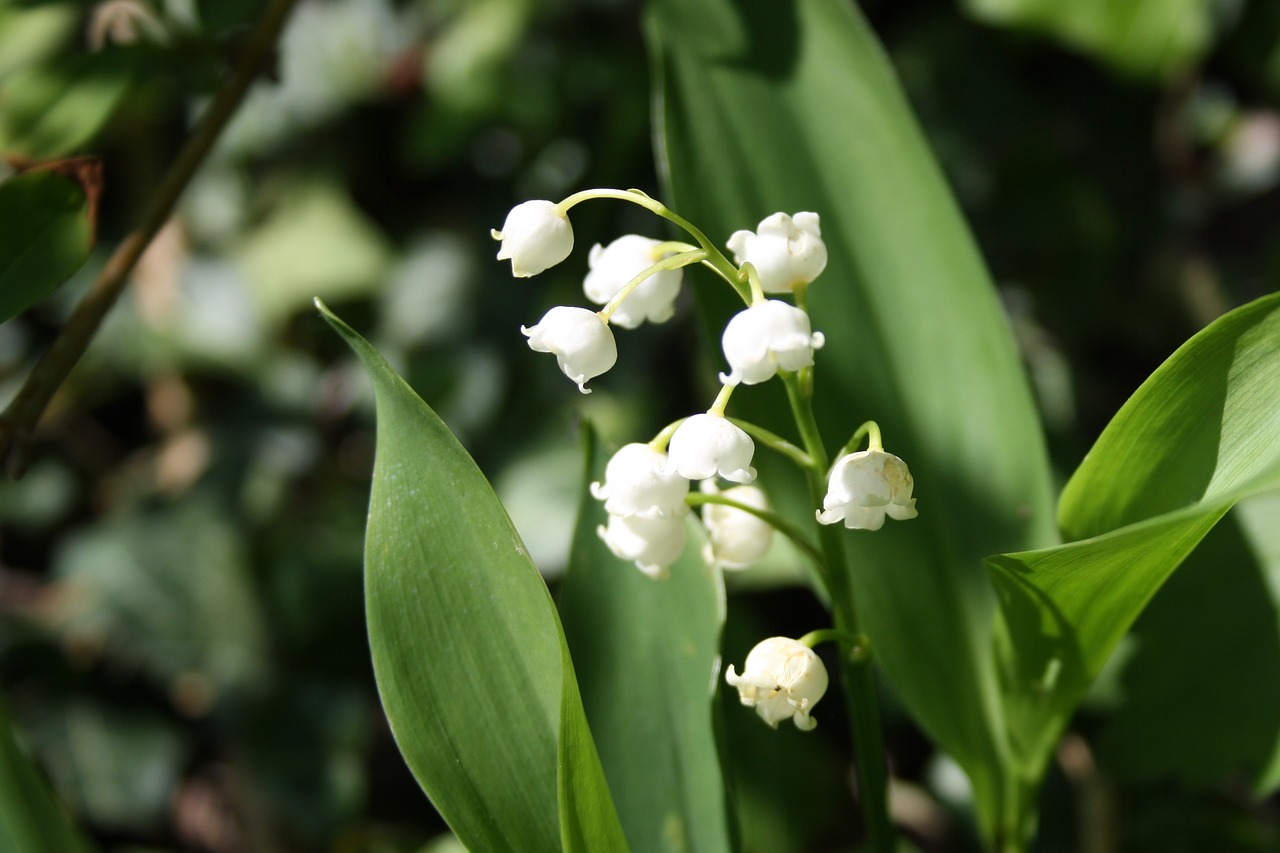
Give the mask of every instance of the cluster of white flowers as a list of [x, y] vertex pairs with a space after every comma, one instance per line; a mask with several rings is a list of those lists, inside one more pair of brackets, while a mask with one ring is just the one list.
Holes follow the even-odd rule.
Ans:
[[[608, 461], [603, 482], [591, 483], [591, 495], [602, 502], [609, 519], [596, 530], [613, 554], [660, 579], [685, 550], [690, 502], [701, 503], [708, 542], [702, 553], [709, 565], [738, 570], [759, 561], [770, 547], [775, 526], [787, 527], [772, 514], [765, 493], [757, 486], [752, 435], [723, 414], [736, 386], [762, 384], [782, 372], [789, 375], [811, 368], [825, 335], [813, 331], [805, 300], [806, 287], [825, 269], [828, 257], [816, 212], [780, 213], [762, 219], [755, 231], [737, 231], [726, 241], [736, 267], [691, 226], [700, 246], [630, 234], [591, 248], [582, 290], [601, 310], [553, 306], [536, 325], [521, 328], [533, 350], [555, 355], [560, 368], [585, 394], [587, 381], [608, 371], [618, 359], [612, 325], [631, 330], [644, 323], [661, 323], [673, 317], [684, 266], [706, 262], [742, 294], [748, 306], [729, 320], [720, 341], [730, 372], [721, 374], [722, 391], [710, 409], [671, 425], [650, 442], [626, 444]], [[886, 517], [902, 520], [916, 517], [912, 478], [903, 460], [882, 450], [878, 426], [869, 421], [855, 435], [871, 434], [868, 450], [843, 453], [828, 472], [828, 490], [815, 517], [821, 524], [843, 523], [849, 529], [878, 530]], [[789, 716], [802, 731], [815, 727], [810, 712], [827, 689], [828, 677], [820, 659], [804, 641], [773, 636], [751, 650], [741, 676], [730, 665], [725, 678], [771, 727]], [[515, 277], [531, 277], [567, 259], [575, 242], [567, 210], [585, 198], [626, 198], [689, 227], [655, 201], [635, 191], [595, 190], [578, 194], [558, 204], [541, 200], [516, 205], [493, 237], [501, 242], [498, 260], [510, 260]], [[746, 424], [762, 441], [786, 451], [786, 441]], [[690, 498], [691, 480], [700, 481], [701, 497]], [[797, 305], [765, 294], [793, 295]]]

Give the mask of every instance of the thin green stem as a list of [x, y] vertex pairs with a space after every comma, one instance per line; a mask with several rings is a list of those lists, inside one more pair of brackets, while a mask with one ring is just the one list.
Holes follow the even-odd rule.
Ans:
[[619, 305], [642, 283], [650, 277], [659, 272], [678, 268], [702, 261], [707, 257], [705, 250], [693, 249], [693, 250], [665, 258], [657, 262], [640, 273], [622, 287], [598, 314], [604, 322], [608, 323], [610, 318]]
[[722, 386], [716, 398], [711, 407], [707, 410], [706, 414], [715, 416], [724, 417], [724, 412], [733, 393], [737, 386], [736, 384], [728, 384]]
[[790, 540], [811, 560], [818, 566], [822, 565], [823, 555], [799, 528], [769, 510], [763, 510], [717, 493], [691, 492], [685, 499], [685, 503], [691, 507], [707, 504], [714, 504], [726, 506], [743, 511], [765, 521]]
[[669, 424], [665, 427], [652, 439], [647, 443], [651, 448], [660, 452], [666, 452], [668, 444], [672, 436], [675, 432], [688, 418], [681, 418]]
[[843, 457], [856, 451], [864, 436], [868, 436], [868, 450], [883, 450], [881, 431], [877, 423], [872, 420], [868, 420], [858, 427], [849, 440], [842, 448], [837, 458]]
[[749, 306], [757, 305], [767, 300], [763, 288], [762, 281], [754, 265], [749, 262], [744, 262], [740, 268], [739, 273], [739, 277], [747, 280], [750, 290], [751, 299]]
[[0, 418], [0, 454], [7, 472], [16, 479], [25, 471], [30, 442], [38, 422], [52, 398], [83, 355], [103, 321], [129, 280], [129, 275], [147, 247], [168, 220], [176, 203], [238, 108], [273, 47], [295, 0], [273, 0], [259, 19], [224, 86], [215, 95], [151, 199], [138, 226], [123, 239], [55, 339]]
[[[869, 654], [854, 654], [853, 646], [842, 656], [846, 699], [849, 706], [859, 800], [870, 846], [878, 853], [890, 853], [894, 850], [896, 833], [888, 813], [887, 802], [888, 770], [885, 758], [876, 687]], [[849, 580], [842, 531], [838, 526], [819, 525], [819, 542], [827, 568], [825, 575], [832, 602], [835, 630], [851, 637], [861, 636]], [[782, 378], [804, 445], [814, 463], [806, 472], [813, 506], [820, 507], [825, 494], [828, 460], [813, 411], [811, 397], [795, 373], [782, 373]]]
[[701, 248], [707, 251], [708, 255], [704, 262], [717, 271], [739, 294], [750, 305], [750, 289], [739, 278], [737, 267], [719, 250], [701, 230], [663, 204], [637, 189], [621, 190], [606, 188], [597, 188], [576, 192], [555, 205], [561, 213], [566, 213], [577, 204], [594, 199], [610, 199], [626, 201], [638, 205], [675, 224], [692, 236]]
[[803, 469], [807, 469], [813, 465], [813, 460], [804, 450], [792, 443], [761, 427], [750, 422], [729, 417], [730, 422], [737, 426], [757, 441], [769, 448], [792, 459], [799, 466]]
[[836, 642], [848, 646], [858, 646], [868, 642], [866, 637], [862, 635], [855, 637], [835, 629], [818, 629], [805, 634], [797, 640], [812, 649], [819, 644], [825, 642]]

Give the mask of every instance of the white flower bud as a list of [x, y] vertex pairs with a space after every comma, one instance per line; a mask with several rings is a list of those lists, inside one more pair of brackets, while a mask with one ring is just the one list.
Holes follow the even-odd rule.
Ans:
[[725, 681], [738, 689], [741, 704], [754, 708], [761, 718], [774, 729], [783, 719], [792, 718], [797, 728], [807, 732], [817, 725], [809, 715], [828, 687], [828, 674], [820, 658], [807, 646], [797, 640], [774, 636], [756, 645], [748, 655], [741, 676], [737, 675], [730, 664]]
[[829, 255], [821, 237], [818, 214], [810, 212], [801, 212], [792, 217], [780, 211], [761, 221], [756, 232], [741, 230], [734, 233], [726, 244], [735, 256], [735, 261], [739, 266], [749, 261], [758, 272], [764, 291], [770, 293], [784, 293], [793, 291], [796, 285], [811, 282], [824, 270]]
[[521, 331], [529, 338], [530, 349], [554, 354], [562, 371], [577, 384], [582, 393], [591, 393], [585, 386], [585, 382], [608, 371], [617, 361], [616, 345], [612, 331], [596, 312], [576, 307], [556, 306], [549, 310], [539, 323], [532, 327], [521, 327]]
[[809, 316], [805, 311], [779, 300], [765, 300], [741, 311], [730, 320], [722, 336], [722, 348], [733, 372], [720, 378], [726, 384], [758, 384], [771, 378], [780, 370], [794, 371], [813, 364], [813, 351], [823, 346], [825, 339], [821, 333], [812, 333]]
[[[774, 528], [767, 522], [752, 514], [736, 508], [720, 504], [703, 504], [702, 519], [707, 529], [709, 541], [704, 550], [704, 559], [710, 564], [726, 569], [743, 569], [758, 561], [767, 553], [772, 542]], [[719, 493], [725, 497], [760, 510], [766, 510], [770, 507], [764, 492], [754, 485], [738, 485]], [[703, 492], [718, 492], [711, 481], [703, 481]]]
[[898, 521], [917, 517], [913, 496], [913, 479], [905, 462], [895, 455], [874, 448], [845, 455], [834, 464], [830, 472], [828, 492], [824, 498], [822, 511], [817, 512], [817, 520], [824, 524], [832, 524], [842, 520], [848, 529], [878, 530], [883, 526], [885, 515]]
[[658, 518], [674, 515], [683, 516], [689, 511], [683, 500], [689, 491], [689, 481], [675, 473], [668, 473], [663, 470], [667, 462], [667, 455], [643, 443], [631, 443], [620, 448], [611, 458], [606, 467], [604, 483], [594, 482], [589, 486], [592, 496], [605, 502], [605, 510], [612, 515]]
[[665, 577], [667, 568], [679, 558], [685, 547], [687, 534], [683, 518], [676, 515], [656, 518], [610, 515], [607, 526], [601, 525], [597, 527], [597, 533], [617, 558], [624, 560], [633, 561], [640, 570], [652, 578]]
[[491, 230], [492, 238], [502, 241], [497, 260], [512, 260], [512, 272], [515, 277], [531, 277], [564, 260], [572, 251], [574, 240], [572, 227], [567, 215], [559, 210], [553, 202], [542, 200], [531, 200], [519, 204], [509, 212], [501, 231]]
[[701, 480], [718, 475], [724, 479], [747, 485], [756, 479], [756, 470], [750, 465], [754, 452], [754, 444], [747, 434], [722, 416], [710, 414], [700, 414], [689, 417], [682, 423], [671, 437], [668, 448], [668, 461], [664, 470], [669, 473], [676, 472], [688, 479]]
[[[597, 244], [591, 249], [588, 260], [590, 270], [584, 280], [584, 293], [593, 302], [604, 306], [631, 280], [661, 259], [661, 254], [653, 251], [660, 241], [637, 235], [625, 235], [604, 246]], [[674, 303], [682, 283], [682, 269], [660, 271], [648, 277], [623, 299], [611, 315], [610, 322], [623, 328], [632, 329], [644, 322], [662, 323], [674, 314]]]

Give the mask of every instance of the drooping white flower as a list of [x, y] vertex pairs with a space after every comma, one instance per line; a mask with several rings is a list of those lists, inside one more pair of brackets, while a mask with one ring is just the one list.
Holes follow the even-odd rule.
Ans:
[[727, 243], [738, 265], [749, 262], [754, 266], [759, 274], [764, 291], [770, 293], [792, 292], [796, 285], [811, 282], [825, 269], [828, 257], [827, 250], [821, 236], [818, 213], [801, 212], [792, 217], [779, 211], [760, 222], [756, 232], [741, 230], [732, 234]]
[[[590, 270], [584, 280], [584, 292], [591, 301], [604, 306], [631, 280], [660, 260], [662, 256], [654, 251], [661, 241], [637, 235], [625, 235], [614, 240], [608, 246], [594, 245], [587, 260]], [[623, 328], [632, 329], [644, 322], [662, 323], [674, 314], [674, 303], [682, 283], [682, 269], [660, 271], [648, 277], [623, 299], [611, 315], [610, 322]]]
[[765, 640], [755, 646], [748, 655], [741, 675], [736, 674], [731, 664], [727, 670], [726, 681], [738, 689], [741, 704], [755, 708], [761, 719], [774, 728], [784, 719], [791, 718], [799, 730], [811, 731], [817, 724], [809, 715], [828, 687], [828, 674], [820, 658], [807, 646], [797, 640], [783, 637], [774, 637]]
[[771, 378], [780, 370], [795, 371], [814, 363], [813, 351], [823, 346], [825, 339], [821, 332], [812, 333], [809, 316], [805, 311], [780, 300], [765, 300], [741, 311], [728, 322], [722, 337], [722, 348], [731, 369], [731, 374], [721, 376], [721, 381], [727, 384], [758, 384]]
[[556, 306], [549, 310], [538, 324], [531, 327], [521, 327], [521, 331], [529, 338], [530, 349], [554, 354], [562, 371], [577, 384], [582, 393], [591, 393], [585, 386], [585, 382], [608, 371], [616, 362], [617, 356], [616, 344], [611, 330], [598, 314], [587, 309], [568, 306]]
[[610, 515], [633, 516], [653, 518], [687, 514], [688, 509], [683, 500], [689, 491], [689, 481], [675, 473], [664, 472], [668, 455], [642, 443], [631, 443], [620, 448], [611, 458], [606, 467], [604, 483], [594, 482], [589, 486], [592, 496], [605, 502], [605, 509]]
[[913, 479], [905, 462], [897, 456], [878, 449], [870, 449], [845, 455], [834, 464], [830, 472], [828, 490], [823, 502], [823, 510], [817, 513], [817, 520], [825, 525], [841, 521], [850, 529], [878, 530], [882, 527], [886, 516], [900, 521], [917, 517], [913, 495]]
[[560, 211], [554, 203], [546, 200], [530, 200], [522, 203], [513, 208], [506, 217], [502, 230], [491, 230], [492, 237], [502, 242], [496, 259], [512, 261], [512, 272], [515, 277], [531, 277], [564, 260], [572, 251], [574, 239], [571, 223], [566, 214]]
[[[726, 569], [743, 569], [755, 563], [767, 553], [772, 542], [774, 528], [767, 522], [752, 514], [736, 508], [720, 504], [703, 504], [702, 519], [707, 529], [709, 541], [704, 549], [704, 559], [710, 564]], [[738, 485], [718, 493], [725, 497], [758, 509], [767, 510], [769, 505], [763, 490], [753, 485]], [[703, 492], [718, 492], [711, 480], [703, 482]]]
[[748, 484], [755, 480], [756, 470], [750, 465], [754, 452], [754, 444], [747, 434], [722, 416], [708, 413], [691, 416], [682, 423], [671, 437], [668, 448], [668, 460], [664, 470], [692, 480], [703, 480], [718, 474], [723, 479], [742, 484]]
[[601, 525], [597, 527], [597, 533], [617, 558], [624, 560], [633, 561], [640, 570], [651, 577], [658, 578], [665, 576], [667, 568], [679, 558], [685, 547], [687, 536], [684, 519], [678, 515], [673, 514], [665, 517], [648, 518], [639, 516], [610, 515], [607, 526]]

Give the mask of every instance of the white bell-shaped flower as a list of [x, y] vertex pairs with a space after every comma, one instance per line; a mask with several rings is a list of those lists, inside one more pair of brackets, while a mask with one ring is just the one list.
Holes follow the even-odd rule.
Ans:
[[582, 393], [591, 393], [585, 386], [585, 382], [608, 371], [616, 362], [617, 352], [613, 334], [607, 323], [595, 312], [581, 308], [566, 306], [556, 306], [549, 310], [538, 324], [531, 327], [521, 327], [521, 331], [529, 338], [530, 349], [554, 354], [562, 371], [577, 384]]
[[754, 452], [754, 444], [748, 435], [721, 415], [707, 413], [690, 416], [676, 430], [669, 442], [667, 463], [664, 470], [692, 480], [703, 480], [717, 475], [732, 482], [748, 484], [754, 481], [756, 472], [751, 463]]
[[825, 341], [823, 334], [811, 332], [810, 317], [805, 311], [780, 300], [765, 300], [741, 311], [728, 322], [722, 337], [722, 348], [731, 369], [731, 374], [721, 376], [721, 381], [727, 384], [759, 384], [771, 378], [780, 370], [795, 371], [814, 363], [814, 350], [822, 347]]
[[667, 568], [680, 557], [686, 544], [687, 535], [684, 518], [673, 514], [666, 517], [649, 518], [638, 516], [609, 515], [608, 525], [597, 526], [597, 533], [614, 555], [620, 559], [634, 562], [641, 571], [653, 578], [665, 577]]
[[643, 443], [631, 443], [620, 448], [611, 458], [606, 467], [604, 483], [594, 482], [589, 486], [592, 496], [604, 502], [605, 510], [611, 515], [657, 518], [687, 514], [688, 509], [683, 500], [689, 491], [689, 481], [675, 473], [666, 472], [667, 455]]
[[[774, 528], [769, 523], [746, 511], [721, 504], [703, 504], [702, 519], [707, 530], [709, 540], [703, 551], [704, 558], [708, 563], [726, 569], [743, 569], [755, 563], [767, 553], [772, 543]], [[719, 493], [725, 497], [760, 510], [767, 510], [769, 505], [763, 490], [753, 485], [737, 485], [720, 493], [709, 479], [703, 483], [703, 492]]]
[[738, 676], [731, 664], [727, 670], [726, 681], [738, 689], [741, 704], [755, 708], [761, 719], [774, 728], [783, 720], [791, 718], [799, 730], [811, 731], [817, 724], [809, 715], [828, 687], [828, 674], [820, 658], [807, 646], [797, 640], [775, 636], [759, 643], [748, 654], [742, 674]]
[[811, 282], [826, 268], [828, 253], [821, 236], [818, 213], [800, 212], [793, 217], [779, 211], [761, 221], [756, 232], [741, 230], [732, 234], [727, 243], [739, 266], [749, 261], [758, 272], [764, 291], [770, 293], [784, 293], [793, 291], [796, 285]]
[[[654, 251], [661, 241], [637, 235], [625, 235], [604, 246], [597, 244], [591, 249], [588, 260], [590, 270], [584, 280], [584, 292], [591, 301], [604, 306], [628, 283], [663, 257]], [[660, 271], [648, 277], [624, 298], [611, 315], [610, 322], [623, 328], [632, 329], [647, 321], [657, 323], [666, 322], [674, 313], [674, 304], [682, 283], [682, 269]]]
[[823, 502], [823, 510], [817, 513], [817, 520], [825, 525], [841, 521], [850, 529], [878, 530], [883, 526], [886, 515], [896, 520], [905, 520], [917, 517], [913, 495], [913, 479], [905, 462], [898, 457], [879, 449], [871, 449], [844, 455], [834, 464], [830, 472], [828, 490]]
[[531, 277], [564, 260], [571, 253], [574, 243], [573, 231], [569, 218], [553, 202], [544, 200], [530, 200], [522, 203], [513, 208], [506, 217], [502, 230], [491, 230], [492, 237], [502, 242], [497, 256], [498, 260], [511, 260], [513, 276], [518, 277]]

